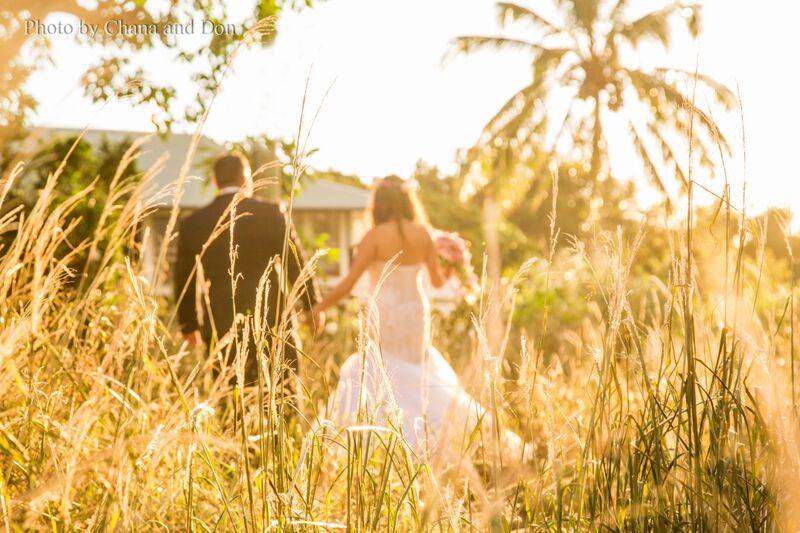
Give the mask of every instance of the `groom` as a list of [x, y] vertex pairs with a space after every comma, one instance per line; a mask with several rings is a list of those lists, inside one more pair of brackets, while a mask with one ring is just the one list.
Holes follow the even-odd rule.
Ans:
[[[300, 245], [279, 204], [265, 202], [251, 197], [253, 187], [249, 163], [241, 154], [232, 153], [215, 160], [213, 181], [218, 193], [212, 202], [183, 219], [179, 227], [177, 256], [174, 266], [174, 288], [178, 311], [178, 322], [184, 338], [192, 347], [203, 343], [208, 349], [234, 326], [235, 313], [246, 316], [253, 313], [256, 303], [259, 281], [273, 258], [282, 254], [288, 231], [287, 257], [276, 263], [284, 268], [290, 287], [296, 283], [305, 261]], [[281, 292], [278, 271], [273, 264], [269, 276], [267, 318], [269, 339], [267, 346], [257, 347], [249, 338], [244, 382], [251, 384], [257, 380], [257, 355], [274, 353], [275, 329], [285, 306], [289, 287]], [[316, 284], [310, 278], [303, 281], [300, 305], [308, 312], [319, 299]], [[292, 330], [284, 342], [285, 363], [297, 372], [297, 353]], [[198, 272], [202, 272], [203, 290], [198, 300], [196, 296]], [[235, 218], [232, 233], [230, 227], [231, 209]], [[232, 285], [232, 274], [236, 275], [235, 294]], [[235, 325], [241, 339], [242, 323]], [[231, 272], [231, 255], [234, 259], [235, 272]], [[196, 261], [199, 256], [200, 268], [196, 268]]]

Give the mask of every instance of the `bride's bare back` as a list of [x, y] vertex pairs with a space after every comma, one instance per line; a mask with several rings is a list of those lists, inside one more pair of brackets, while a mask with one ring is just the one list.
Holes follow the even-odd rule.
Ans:
[[410, 265], [423, 264], [427, 267], [431, 284], [435, 287], [441, 287], [447, 279], [441, 270], [437, 254], [429, 231], [426, 226], [407, 220], [401, 222], [391, 221], [374, 226], [364, 237], [358, 247], [349, 272], [325, 297], [317, 308], [323, 310], [333, 305], [349, 293], [362, 274], [374, 263], [393, 260], [400, 265]]
[[407, 265], [423, 263], [427, 260], [433, 246], [429, 231], [423, 226], [413, 222], [404, 220], [399, 224], [402, 224], [402, 236], [400, 232], [400, 225], [394, 221], [381, 224], [371, 229], [359, 248], [360, 253], [362, 247], [367, 246], [374, 248], [374, 261], [388, 261], [394, 258], [398, 264]]

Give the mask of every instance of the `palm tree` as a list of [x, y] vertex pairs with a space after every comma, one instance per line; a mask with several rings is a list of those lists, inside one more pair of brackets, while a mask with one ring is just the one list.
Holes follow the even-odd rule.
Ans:
[[630, 144], [636, 151], [651, 182], [666, 194], [664, 168], [672, 167], [673, 172], [685, 185], [688, 173], [679, 162], [675, 142], [690, 143], [703, 166], [712, 167], [711, 155], [717, 144], [724, 153], [730, 151], [727, 141], [711, 115], [696, 106], [694, 95], [688, 95], [679, 87], [705, 86], [714, 100], [729, 111], [738, 101], [729, 89], [707, 76], [694, 72], [662, 68], [644, 70], [623, 59], [633, 56], [641, 45], [650, 42], [670, 49], [673, 19], [682, 21], [695, 38], [700, 30], [700, 5], [674, 2], [634, 19], [626, 17], [629, 0], [552, 0], [553, 19], [529, 7], [507, 2], [497, 3], [501, 24], [526, 23], [532, 28], [532, 39], [520, 39], [503, 36], [461, 36], [454, 41], [453, 54], [468, 53], [482, 48], [525, 50], [533, 56], [532, 82], [514, 94], [485, 126], [479, 145], [537, 144], [542, 150], [544, 135], [550, 128], [548, 106], [556, 97], [571, 102], [551, 148], [544, 147], [545, 152], [552, 152], [565, 134], [570, 136], [573, 156], [580, 154], [591, 161], [591, 174], [598, 177], [609, 169], [605, 121], [614, 114], [627, 126]]
[[476, 145], [466, 155], [462, 171], [463, 179], [460, 193], [462, 201], [476, 201], [481, 204], [482, 218], [482, 229], [485, 241], [486, 266], [486, 296], [480, 313], [489, 350], [494, 355], [499, 355], [505, 333], [503, 322], [503, 301], [500, 229], [506, 214], [523, 198], [531, 183], [537, 158], [530, 146], [517, 143], [491, 143], [484, 145]]
[[[675, 1], [632, 20], [626, 16], [629, 0], [551, 0], [555, 19], [532, 8], [509, 2], [497, 2], [500, 24], [527, 23], [532, 29], [532, 39], [521, 39], [502, 36], [460, 36], [454, 42], [452, 54], [469, 53], [478, 49], [523, 50], [533, 55], [532, 81], [513, 95], [486, 125], [479, 140], [466, 157], [462, 199], [473, 197], [481, 201], [487, 256], [487, 273], [490, 305], [487, 318], [490, 350], [496, 351], [502, 338], [501, 303], [501, 266], [498, 228], [505, 214], [522, 198], [543, 164], [548, 163], [564, 135], [570, 134], [572, 157], [590, 159], [590, 174], [598, 179], [610, 169], [604, 123], [613, 113], [626, 122], [630, 145], [635, 148], [650, 181], [668, 197], [663, 167], [670, 167], [684, 185], [688, 184], [688, 175], [679, 162], [674, 142], [682, 141], [692, 146], [703, 166], [712, 167], [711, 153], [716, 143], [722, 152], [731, 152], [726, 139], [711, 116], [696, 105], [694, 95], [688, 96], [679, 86], [681, 80], [686, 87], [702, 85], [709, 89], [713, 99], [729, 110], [738, 102], [733, 93], [723, 85], [700, 73], [661, 68], [646, 71], [631, 65], [623, 59], [635, 54], [642, 44], [653, 42], [668, 49], [671, 43], [673, 19], [682, 20], [694, 38], [700, 32], [700, 5]], [[556, 129], [552, 130], [550, 104], [558, 98], [570, 101], [568, 111]], [[557, 133], [551, 145], [544, 145], [550, 131]]]

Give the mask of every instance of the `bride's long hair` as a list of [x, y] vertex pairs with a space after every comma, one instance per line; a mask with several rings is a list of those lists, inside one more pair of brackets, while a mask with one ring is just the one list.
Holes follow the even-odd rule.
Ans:
[[414, 188], [410, 183], [395, 175], [390, 175], [376, 181], [372, 193], [370, 212], [373, 225], [377, 226], [383, 223], [394, 221], [397, 225], [401, 238], [404, 238], [403, 231], [403, 220], [428, 225], [426, 213], [417, 196]]

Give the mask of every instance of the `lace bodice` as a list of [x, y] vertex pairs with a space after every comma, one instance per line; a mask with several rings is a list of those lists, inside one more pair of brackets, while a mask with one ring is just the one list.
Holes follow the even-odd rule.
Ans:
[[[437, 455], [454, 453], [456, 462], [463, 459], [463, 443], [471, 440], [474, 429], [480, 425], [481, 431], [491, 431], [493, 417], [464, 389], [452, 367], [431, 343], [429, 303], [424, 288], [423, 265], [389, 265], [376, 261], [369, 268], [372, 292], [367, 308], [368, 332], [373, 341], [348, 358], [341, 368], [340, 380], [331, 404], [332, 417], [342, 427], [352, 424], [386, 424], [387, 419], [393, 427], [402, 427], [403, 436], [414, 449]], [[506, 430], [502, 436], [510, 456], [520, 457], [522, 448], [520, 437]], [[487, 434], [482, 440], [489, 441], [495, 436]], [[380, 351], [371, 349], [379, 345]]]
[[384, 262], [375, 262], [370, 267], [371, 292], [373, 296], [376, 310], [374, 314], [375, 327], [371, 328], [384, 358], [392, 357], [412, 362], [420, 362], [429, 340], [430, 318], [429, 303], [424, 289], [422, 264], [406, 265], [388, 265]]

